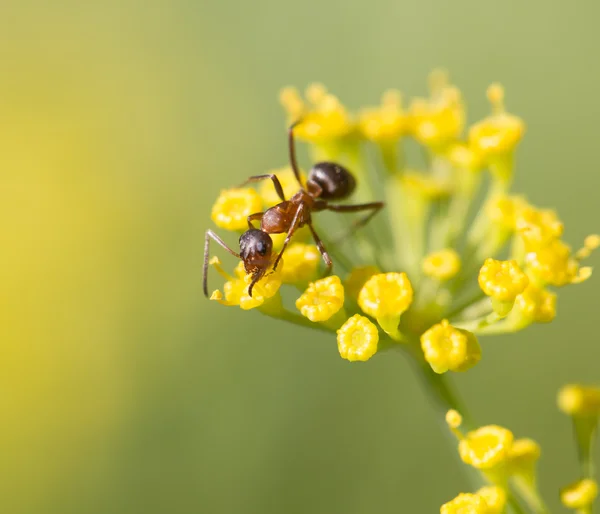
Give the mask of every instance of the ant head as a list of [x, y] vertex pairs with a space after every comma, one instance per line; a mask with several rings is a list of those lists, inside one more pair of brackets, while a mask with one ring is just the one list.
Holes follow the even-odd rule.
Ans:
[[356, 180], [349, 171], [340, 165], [330, 162], [319, 162], [313, 166], [309, 174], [307, 182], [307, 188], [309, 192], [325, 200], [335, 200], [347, 198], [354, 190], [356, 186]]
[[240, 256], [243, 261], [246, 272], [261, 276], [265, 273], [271, 262], [271, 257], [273, 244], [270, 235], [258, 229], [250, 229], [241, 235], [239, 240], [240, 250]]

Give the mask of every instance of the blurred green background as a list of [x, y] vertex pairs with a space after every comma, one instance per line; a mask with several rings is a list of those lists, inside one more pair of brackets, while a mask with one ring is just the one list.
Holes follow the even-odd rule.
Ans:
[[[276, 99], [280, 86], [323, 81], [352, 108], [376, 102], [384, 89], [397, 86], [408, 94], [424, 94], [427, 73], [435, 66], [447, 66], [468, 101], [471, 122], [487, 113], [484, 89], [494, 79], [506, 84], [508, 108], [524, 117], [529, 129], [519, 152], [518, 188], [539, 204], [556, 207], [566, 222], [566, 238], [575, 244], [600, 226], [598, 151], [600, 128], [598, 1], [369, 1], [178, 1], [2, 2], [0, 28], [0, 398], [0, 511], [8, 513], [360, 513], [437, 512], [440, 505], [468, 486], [412, 371], [399, 355], [388, 355], [356, 366], [340, 359], [332, 338], [208, 302], [201, 294], [202, 244], [212, 201], [220, 189], [286, 162], [284, 120]], [[558, 320], [514, 336], [484, 339], [484, 361], [468, 374], [453, 377], [481, 422], [506, 424], [519, 436], [531, 436], [542, 443], [541, 486], [555, 508], [558, 487], [578, 476], [569, 423], [555, 410], [555, 392], [565, 381], [598, 381], [600, 352], [597, 325], [599, 278], [560, 293]]]

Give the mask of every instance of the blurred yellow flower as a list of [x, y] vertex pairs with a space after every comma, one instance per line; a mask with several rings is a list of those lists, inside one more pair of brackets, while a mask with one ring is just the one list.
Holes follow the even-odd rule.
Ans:
[[327, 92], [326, 88], [321, 84], [312, 84], [307, 89], [305, 94], [307, 102], [303, 101], [295, 88], [289, 87], [283, 89], [280, 94], [280, 101], [288, 115], [288, 123], [300, 122], [297, 126], [295, 132], [300, 139], [315, 143], [321, 143], [342, 138], [350, 134], [355, 129], [355, 123], [337, 97]]
[[576, 384], [565, 385], [559, 392], [558, 397], [558, 405], [561, 411], [572, 416], [590, 416], [595, 417], [600, 416], [600, 387], [585, 386]]
[[425, 275], [439, 280], [444, 281], [451, 279], [459, 272], [461, 263], [459, 254], [453, 249], [448, 248], [428, 254], [424, 259], [422, 265], [422, 270]]
[[247, 217], [252, 214], [262, 211], [262, 202], [260, 197], [254, 189], [250, 188], [243, 188], [239, 189], [232, 189], [222, 190], [220, 194], [212, 208], [211, 218], [215, 224], [221, 228], [229, 230], [246, 230], [248, 227]]
[[505, 489], [497, 486], [486, 486], [479, 489], [476, 494], [485, 500], [487, 507], [486, 514], [501, 514], [504, 510], [507, 500], [507, 495]]
[[557, 295], [554, 293], [530, 283], [523, 292], [516, 297], [515, 301], [515, 305], [522, 316], [529, 321], [539, 323], [547, 323], [552, 321], [556, 315], [556, 303]]
[[464, 462], [478, 469], [489, 469], [507, 461], [510, 449], [513, 443], [513, 434], [508, 430], [496, 425], [487, 425], [468, 433], [459, 443], [459, 455]]
[[582, 479], [562, 489], [560, 495], [561, 501], [565, 507], [572, 509], [584, 509], [592, 505], [598, 494], [598, 486], [596, 481], [591, 479]]
[[402, 98], [400, 92], [396, 90], [388, 90], [383, 94], [380, 106], [372, 108], [363, 109], [360, 114], [359, 121], [359, 125], [362, 136], [366, 139], [377, 142], [392, 141], [399, 139], [405, 131], [407, 127], [407, 117], [402, 108]]
[[488, 506], [484, 497], [478, 494], [464, 493], [460, 493], [457, 497], [443, 505], [440, 509], [440, 514], [489, 514]]
[[492, 115], [477, 123], [472, 126], [469, 131], [469, 143], [473, 149], [485, 158], [493, 158], [513, 151], [522, 138], [525, 128], [523, 121], [518, 117], [506, 113], [504, 107], [504, 90], [502, 86], [498, 84], [492, 84], [487, 91], [487, 95], [489, 100], [492, 105]]

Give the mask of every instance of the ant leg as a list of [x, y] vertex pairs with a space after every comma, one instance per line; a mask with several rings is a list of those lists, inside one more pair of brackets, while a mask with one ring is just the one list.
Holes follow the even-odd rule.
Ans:
[[219, 236], [209, 229], [205, 234], [204, 256], [203, 271], [203, 291], [205, 296], [208, 297], [208, 275], [209, 255], [209, 251], [210, 239], [212, 239], [216, 242], [227, 251], [239, 259], [240, 255], [228, 247], [228, 246]]
[[333, 264], [333, 262], [322, 241], [316, 232], [314, 228], [311, 223], [307, 223], [308, 226], [312, 234], [314, 240], [326, 264], [326, 270], [324, 276], [326, 276], [330, 274]]
[[278, 255], [275, 261], [273, 266], [273, 270], [275, 271], [288, 244], [291, 238], [299, 226], [302, 215], [305, 209], [304, 204], [300, 204], [297, 210], [291, 223], [285, 239], [281, 250]]
[[256, 228], [252, 225], [252, 221], [262, 219], [262, 218], [264, 214], [263, 212], [259, 212], [261, 213], [256, 213], [252, 214], [247, 217], [247, 221], [248, 223], [249, 229], [254, 229]]
[[278, 178], [275, 174], [266, 174], [264, 175], [259, 175], [250, 177], [244, 182], [237, 187], [241, 188], [250, 183], [256, 182], [267, 179], [271, 179], [273, 183], [276, 192], [279, 197], [282, 201], [285, 201], [285, 198], [282, 186]]
[[291, 125], [288, 129], [289, 158], [291, 167], [294, 173], [295, 177], [299, 184], [301, 188], [305, 188], [304, 187], [301, 180], [299, 168], [297, 162], [295, 147], [295, 143], [293, 129], [303, 120], [298, 120]]
[[384, 202], [373, 202], [369, 203], [352, 205], [326, 205], [324, 209], [336, 212], [343, 213], [364, 211], [368, 210], [372, 211], [365, 216], [354, 221], [348, 231], [344, 233], [341, 237], [337, 238], [335, 242], [339, 242], [351, 234], [357, 229], [365, 225], [385, 206]]

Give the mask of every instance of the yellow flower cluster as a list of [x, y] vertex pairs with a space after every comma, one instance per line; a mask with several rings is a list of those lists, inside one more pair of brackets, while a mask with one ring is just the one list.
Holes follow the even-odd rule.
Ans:
[[[510, 194], [515, 152], [525, 132], [524, 121], [506, 110], [502, 85], [493, 84], [486, 90], [492, 114], [467, 127], [464, 97], [444, 72], [436, 71], [430, 76], [429, 96], [404, 103], [401, 93], [393, 88], [383, 93], [379, 105], [351, 111], [321, 84], [311, 84], [302, 96], [295, 88], [285, 88], [279, 96], [289, 124], [294, 123], [294, 135], [307, 143], [313, 160], [326, 156], [347, 167], [357, 180], [357, 199], [349, 198], [349, 204], [382, 200], [372, 195], [367, 170], [375, 167], [366, 161], [363, 147], [371, 144], [380, 155], [387, 213], [388, 231], [379, 233], [369, 226], [356, 229], [350, 224], [350, 237], [343, 243], [329, 243], [329, 229], [322, 227], [320, 214], [312, 220], [334, 262], [334, 276], [322, 277], [320, 248], [304, 239], [312, 234], [305, 227], [296, 232], [276, 273], [267, 272], [255, 286], [256, 297], [246, 294], [250, 280], [239, 264], [233, 277], [227, 275], [223, 293], [216, 291], [212, 298], [226, 305], [237, 305], [306, 326], [311, 324], [336, 333], [340, 355], [349, 360], [367, 360], [379, 349], [404, 348], [438, 374], [468, 370], [481, 360], [480, 335], [518, 331], [531, 324], [551, 322], [556, 316], [557, 294], [553, 288], [589, 279], [591, 269], [580, 265], [600, 244], [600, 236], [589, 236], [580, 250], [574, 252], [563, 240], [564, 225], [553, 210], [534, 207], [523, 196]], [[213, 206], [212, 218], [218, 227], [240, 233], [248, 228], [247, 217], [278, 204], [280, 199], [269, 180], [256, 187], [224, 190]], [[428, 157], [428, 169], [416, 170], [404, 162], [404, 140], [416, 140]], [[277, 176], [288, 199], [301, 188], [288, 165], [268, 171]], [[281, 283], [295, 292], [293, 303], [278, 291]], [[272, 235], [274, 248], [280, 249], [286, 233]], [[485, 198], [479, 209], [474, 209], [475, 200]], [[302, 185], [310, 174], [302, 174]]]
[[[565, 227], [555, 210], [536, 207], [510, 190], [515, 170], [515, 153], [525, 133], [524, 120], [506, 111], [503, 86], [494, 83], [486, 90], [492, 113], [468, 127], [463, 95], [443, 71], [431, 74], [429, 96], [408, 101], [405, 109], [400, 91], [386, 90], [377, 106], [351, 111], [321, 84], [310, 84], [303, 96], [294, 88], [285, 88], [279, 97], [295, 136], [307, 143], [312, 161], [332, 161], [350, 170], [357, 182], [355, 196], [343, 200], [355, 204], [385, 201], [387, 213], [365, 227], [367, 219], [344, 213], [346, 238], [338, 238], [317, 212], [328, 209], [351, 213], [349, 207], [328, 205], [308, 171], [298, 183], [289, 165], [268, 171], [278, 177], [287, 200], [307, 186], [304, 217], [276, 270], [272, 268], [287, 234], [271, 234], [274, 250], [260, 262], [271, 266], [259, 272], [243, 249], [231, 248], [211, 231], [207, 232], [206, 255], [210, 237], [242, 260], [230, 276], [214, 257], [209, 264], [226, 279], [222, 291], [216, 290], [210, 298], [222, 304], [257, 310], [269, 316], [336, 334], [338, 354], [347, 361], [365, 361], [392, 348], [404, 352], [414, 361], [447, 409], [446, 422], [458, 439], [458, 453], [462, 461], [482, 474], [492, 484], [472, 493], [462, 493], [441, 507], [441, 514], [500, 514], [509, 503], [519, 512], [518, 500], [525, 501], [532, 512], [547, 512], [537, 490], [536, 466], [542, 451], [533, 439], [516, 439], [511, 431], [498, 425], [472, 426], [465, 411], [465, 425], [441, 374], [469, 370], [482, 359], [481, 336], [515, 332], [535, 323], [548, 323], [556, 319], [557, 288], [582, 282], [591, 277], [591, 268], [580, 264], [600, 246], [600, 235], [588, 235], [581, 249], [573, 251], [563, 238]], [[598, 492], [591, 464], [591, 443], [600, 415], [600, 388], [569, 384], [558, 395], [559, 408], [572, 418], [582, 468], [581, 479], [561, 491], [563, 505], [587, 514]], [[255, 188], [224, 189], [213, 206], [211, 218], [218, 227], [238, 234], [249, 229], [247, 218], [251, 215], [256, 231], [261, 213], [282, 201], [268, 180]], [[426, 158], [425, 170], [405, 162], [405, 139], [420, 145]], [[332, 256], [335, 272], [324, 277], [322, 261]], [[383, 181], [382, 198], [374, 196], [372, 184]], [[381, 167], [372, 178], [366, 171]], [[375, 154], [376, 160], [367, 163], [367, 155]], [[315, 245], [305, 239], [314, 236]]]

